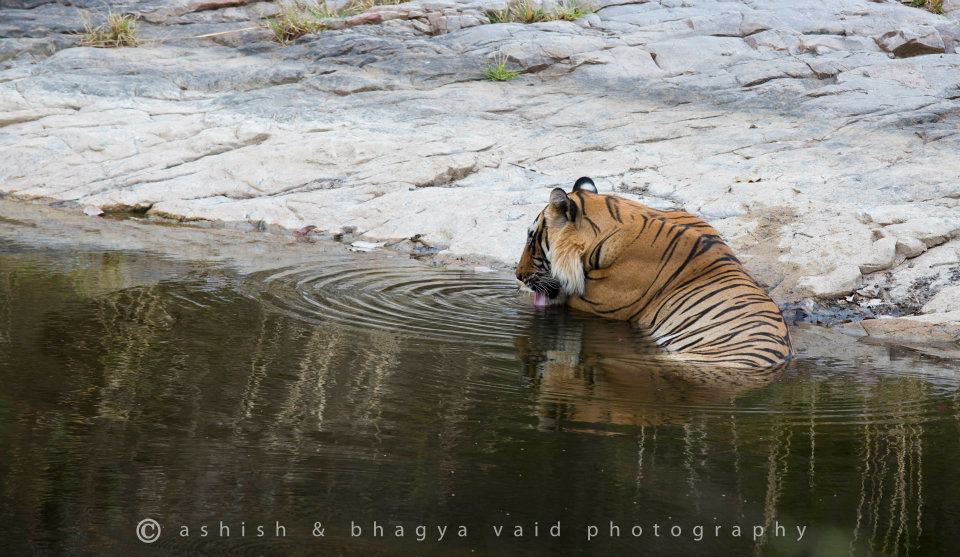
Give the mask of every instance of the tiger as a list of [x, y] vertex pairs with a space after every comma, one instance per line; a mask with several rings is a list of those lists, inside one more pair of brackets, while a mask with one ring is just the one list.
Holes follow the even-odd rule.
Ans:
[[779, 307], [746, 271], [739, 259], [711, 225], [685, 211], [662, 211], [613, 195], [599, 194], [591, 177], [580, 177], [569, 194], [559, 187], [552, 189], [548, 203], [529, 228], [524, 248], [516, 268], [516, 278], [533, 293], [534, 305], [565, 304], [571, 309], [629, 323], [648, 336], [667, 356], [692, 364], [751, 369], [779, 366], [793, 357], [789, 334]]

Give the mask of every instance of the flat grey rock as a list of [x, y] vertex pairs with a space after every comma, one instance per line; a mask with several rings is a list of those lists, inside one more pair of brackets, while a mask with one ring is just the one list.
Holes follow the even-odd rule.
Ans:
[[[281, 46], [270, 41], [258, 18], [276, 9], [271, 3], [200, 0], [108, 2], [112, 9], [139, 16], [144, 46], [110, 50], [75, 47], [81, 9], [103, 10], [104, 2], [20, 2], [3, 12], [0, 38], [0, 194], [118, 210], [136, 208], [170, 218], [238, 225], [262, 223], [298, 230], [309, 224], [331, 233], [352, 226], [359, 242], [418, 237], [448, 255], [504, 265], [516, 260], [528, 226], [554, 186], [568, 187], [580, 175], [593, 175], [601, 189], [661, 208], [684, 208], [712, 221], [741, 255], [748, 268], [781, 301], [873, 291], [878, 301], [915, 310], [960, 276], [957, 249], [960, 235], [960, 55], [955, 52], [960, 32], [953, 7], [945, 17], [892, 2], [857, 0], [797, 0], [771, 9], [750, 0], [638, 1], [603, 0], [597, 13], [577, 22], [487, 24], [485, 11], [504, 2], [419, 1], [377, 8]], [[482, 79], [483, 68], [499, 58], [522, 74], [514, 81], [495, 83]]]

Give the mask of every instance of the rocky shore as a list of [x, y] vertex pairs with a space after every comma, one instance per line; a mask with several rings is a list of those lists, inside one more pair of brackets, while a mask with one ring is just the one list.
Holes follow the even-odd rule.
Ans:
[[[737, 0], [598, 1], [581, 18], [533, 23], [490, 23], [503, 1], [419, 1], [383, 6], [326, 21], [323, 29], [280, 44], [263, 22], [277, 12], [276, 3], [239, 0], [89, 1], [0, 0], [0, 195], [75, 211], [133, 211], [164, 218], [370, 242], [400, 242], [414, 250], [508, 266], [520, 251], [527, 227], [554, 186], [568, 187], [580, 175], [592, 175], [602, 189], [661, 208], [683, 208], [713, 222], [740, 254], [751, 272], [798, 319], [833, 312], [837, 319], [890, 316], [846, 326], [857, 334], [954, 341], [960, 334], [960, 2], [944, 1], [942, 15], [890, 1], [812, 0], [778, 3]], [[98, 25], [105, 8], [138, 17], [140, 45], [129, 48], [78, 47], [85, 16]], [[520, 75], [503, 83], [484, 79], [484, 69], [500, 61]]]

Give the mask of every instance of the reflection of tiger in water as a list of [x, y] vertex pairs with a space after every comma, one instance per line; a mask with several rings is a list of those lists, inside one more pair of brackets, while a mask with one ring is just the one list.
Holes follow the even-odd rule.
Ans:
[[607, 425], [657, 426], [687, 424], [692, 416], [707, 413], [727, 414], [736, 410], [736, 399], [776, 381], [783, 373], [784, 365], [745, 372], [741, 369], [691, 364], [655, 356], [660, 352], [648, 339], [625, 323], [601, 319], [571, 311], [533, 315], [525, 330], [515, 337], [516, 352], [523, 365], [524, 374], [532, 384], [536, 400], [536, 414], [541, 428], [598, 432], [609, 432]]
[[591, 179], [580, 178], [569, 195], [559, 188], [552, 190], [549, 202], [529, 230], [527, 243], [517, 266], [516, 277], [533, 290], [536, 303], [566, 294], [569, 307], [618, 320], [627, 320], [645, 332], [662, 348], [684, 361], [746, 368], [769, 367], [789, 359], [791, 352], [787, 329], [778, 307], [749, 275], [715, 230], [697, 217], [681, 211], [660, 212], [636, 202], [598, 193]]

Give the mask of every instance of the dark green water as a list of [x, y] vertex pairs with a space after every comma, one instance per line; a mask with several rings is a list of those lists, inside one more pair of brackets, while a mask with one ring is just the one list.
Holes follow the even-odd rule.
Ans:
[[[748, 376], [664, 368], [637, 360], [640, 341], [624, 325], [578, 316], [558, 308], [537, 312], [520, 298], [509, 275], [438, 269], [396, 257], [338, 254], [310, 265], [242, 276], [224, 267], [139, 253], [48, 250], [0, 243], [0, 533], [4, 554], [69, 554], [562, 555], [955, 555], [960, 543], [960, 489], [956, 461], [960, 451], [960, 366], [811, 329], [795, 332], [800, 358], [779, 373]], [[149, 546], [137, 540], [136, 527], [144, 517], [159, 521], [161, 536]], [[610, 537], [610, 521], [620, 528], [620, 537]], [[383, 537], [374, 536], [373, 521], [383, 527]], [[351, 521], [363, 529], [352, 537]], [[754, 527], [767, 533], [754, 541]], [[549, 535], [559, 520], [559, 538]]]

